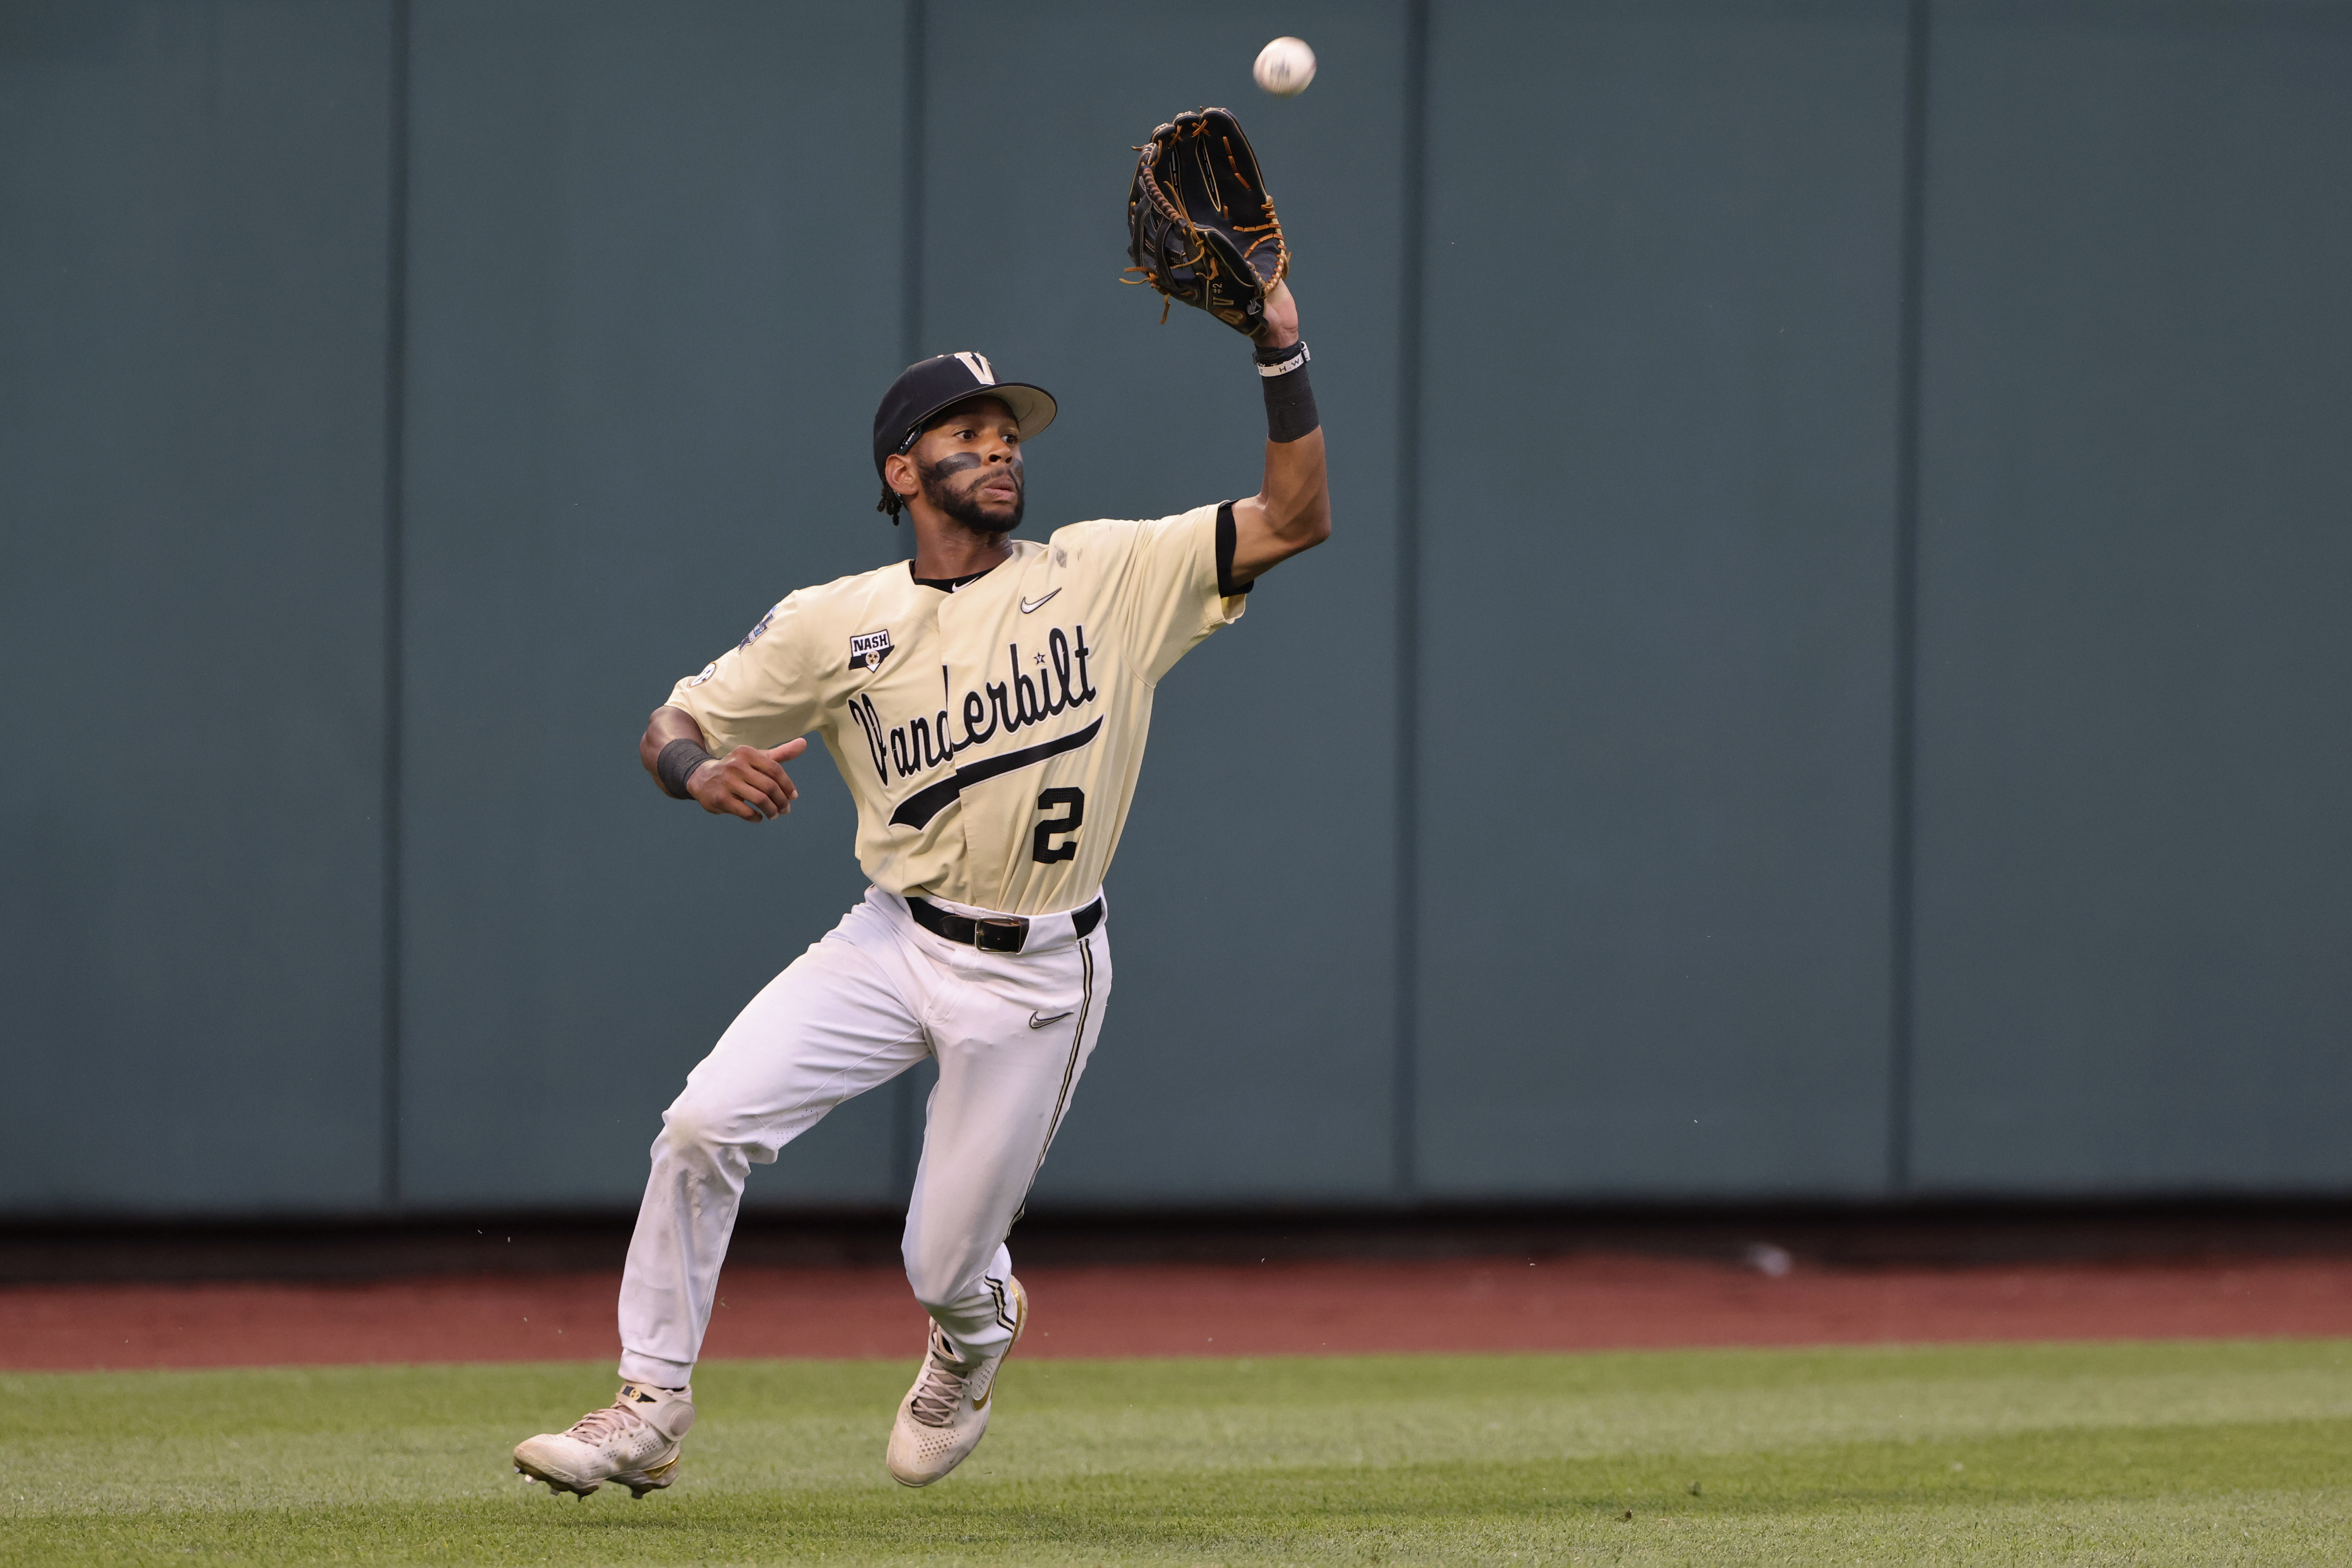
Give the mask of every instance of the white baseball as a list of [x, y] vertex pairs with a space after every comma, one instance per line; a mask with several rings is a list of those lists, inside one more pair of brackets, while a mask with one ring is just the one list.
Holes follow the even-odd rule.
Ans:
[[1312, 49], [1303, 40], [1293, 37], [1279, 37], [1266, 45], [1256, 58], [1253, 74], [1258, 86], [1271, 95], [1291, 98], [1304, 91], [1316, 75], [1316, 60]]

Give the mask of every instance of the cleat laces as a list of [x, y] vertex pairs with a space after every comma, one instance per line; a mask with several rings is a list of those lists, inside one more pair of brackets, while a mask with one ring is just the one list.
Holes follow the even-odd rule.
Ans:
[[601, 1447], [609, 1439], [623, 1433], [644, 1427], [646, 1424], [644, 1415], [624, 1405], [617, 1404], [590, 1412], [569, 1429], [569, 1435], [593, 1446]]
[[930, 1427], [945, 1427], [951, 1423], [967, 1389], [968, 1378], [948, 1364], [936, 1342], [931, 1345], [922, 1375], [911, 1395], [909, 1412], [913, 1418]]

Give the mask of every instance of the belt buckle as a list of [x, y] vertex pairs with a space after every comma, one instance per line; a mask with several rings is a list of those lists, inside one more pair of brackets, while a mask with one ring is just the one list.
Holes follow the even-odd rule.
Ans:
[[1024, 945], [1028, 921], [1016, 917], [999, 917], [975, 920], [973, 944], [980, 951], [1018, 954]]

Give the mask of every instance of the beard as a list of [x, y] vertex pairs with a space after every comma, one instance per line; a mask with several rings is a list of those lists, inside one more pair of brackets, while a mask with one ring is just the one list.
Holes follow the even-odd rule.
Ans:
[[[1009, 514], [992, 518], [983, 510], [978, 493], [989, 476], [977, 460], [968, 456], [953, 457], [938, 465], [918, 464], [919, 481], [923, 498], [950, 519], [979, 535], [1004, 535], [1019, 526], [1025, 508], [1025, 478], [1017, 464], [1009, 468], [1015, 493]], [[966, 469], [976, 469], [969, 484], [958, 489], [951, 480]]]

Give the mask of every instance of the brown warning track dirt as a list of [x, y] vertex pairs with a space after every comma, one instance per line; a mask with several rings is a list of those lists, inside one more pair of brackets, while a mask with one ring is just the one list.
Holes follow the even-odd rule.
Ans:
[[[1801, 1268], [1779, 1279], [1717, 1262], [1580, 1255], [1567, 1258], [1057, 1267], [1023, 1270], [1034, 1310], [1024, 1355], [1126, 1356], [1534, 1351], [2087, 1339], [2352, 1335], [2352, 1258], [1843, 1270]], [[29, 1285], [0, 1289], [0, 1367], [15, 1370], [599, 1359], [615, 1355], [614, 1273], [598, 1272], [337, 1283]], [[705, 1352], [711, 1357], [906, 1357], [919, 1352], [924, 1321], [896, 1269], [741, 1268], [728, 1271]]]

